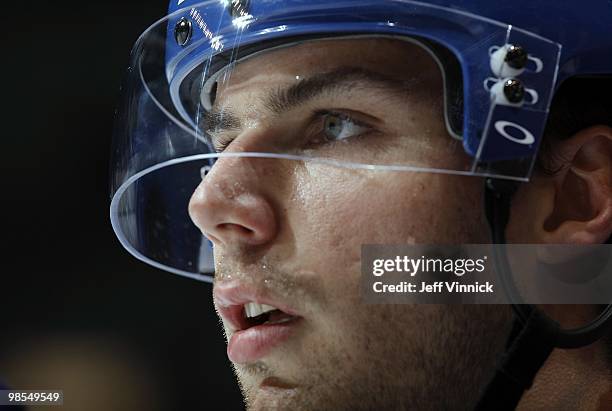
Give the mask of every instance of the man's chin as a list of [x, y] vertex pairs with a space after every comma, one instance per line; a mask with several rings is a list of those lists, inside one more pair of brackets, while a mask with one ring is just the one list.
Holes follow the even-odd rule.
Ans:
[[275, 377], [267, 377], [258, 383], [247, 384], [242, 381], [241, 385], [247, 408], [248, 411], [271, 410], [299, 410], [303, 409], [302, 398], [303, 390], [300, 386], [290, 383], [285, 380]]

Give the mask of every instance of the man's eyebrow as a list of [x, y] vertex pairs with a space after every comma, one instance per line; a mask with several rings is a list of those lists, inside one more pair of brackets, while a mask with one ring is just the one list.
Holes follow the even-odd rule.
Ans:
[[350, 91], [360, 87], [375, 88], [396, 93], [406, 89], [408, 83], [364, 68], [348, 66], [339, 68], [333, 71], [319, 73], [304, 79], [289, 87], [276, 90], [272, 92], [264, 99], [265, 107], [274, 114], [279, 114], [305, 104], [309, 101], [326, 93], [337, 91]]
[[231, 109], [224, 109], [220, 111], [214, 108], [209, 112], [205, 112], [202, 119], [204, 131], [208, 133], [216, 133], [226, 130], [240, 129], [241, 124], [240, 119], [236, 115], [232, 113]]
[[[347, 66], [332, 71], [319, 73], [301, 80], [290, 86], [271, 91], [267, 96], [263, 97], [264, 107], [273, 114], [280, 114], [305, 104], [309, 101], [326, 93], [341, 91], [347, 92], [362, 87], [380, 89], [397, 94], [405, 92], [410, 84], [411, 80], [401, 80], [376, 72], [359, 67]], [[204, 130], [209, 133], [218, 133], [227, 130], [239, 129], [241, 125], [239, 117], [232, 112], [231, 108], [224, 108], [220, 111], [214, 108], [210, 112], [205, 113], [203, 119], [205, 123]]]

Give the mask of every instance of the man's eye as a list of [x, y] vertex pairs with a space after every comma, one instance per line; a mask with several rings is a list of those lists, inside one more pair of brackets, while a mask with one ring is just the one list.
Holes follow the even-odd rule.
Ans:
[[[372, 127], [365, 124], [344, 113], [340, 113], [327, 111], [320, 111], [316, 113], [317, 120], [315, 124], [317, 128], [315, 141], [310, 141], [316, 144], [344, 140], [353, 137], [357, 137], [372, 131]], [[223, 152], [236, 136], [232, 133], [209, 133], [210, 139], [216, 152]]]
[[344, 114], [327, 112], [329, 113], [321, 113], [323, 124], [323, 128], [322, 133], [327, 141], [333, 141], [342, 140], [361, 135], [369, 131], [370, 127], [364, 125]]
[[210, 141], [210, 143], [214, 149], [217, 153], [223, 152], [227, 147], [233, 140], [235, 138], [221, 135], [213, 135], [209, 137]]

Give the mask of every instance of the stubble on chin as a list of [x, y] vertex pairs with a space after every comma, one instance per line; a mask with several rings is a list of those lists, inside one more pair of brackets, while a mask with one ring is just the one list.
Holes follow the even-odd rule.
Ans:
[[398, 306], [386, 305], [369, 307], [350, 313], [344, 313], [344, 318], [352, 323], [346, 328], [310, 339], [303, 346], [308, 348], [307, 358], [302, 358], [296, 380], [298, 387], [292, 390], [261, 391], [259, 383], [277, 372], [265, 362], [234, 366], [247, 410], [314, 410], [318, 411], [402, 410], [426, 411], [442, 409], [467, 411], [478, 398], [479, 390], [487, 381], [504, 344], [509, 328], [509, 314], [498, 308], [479, 306]]

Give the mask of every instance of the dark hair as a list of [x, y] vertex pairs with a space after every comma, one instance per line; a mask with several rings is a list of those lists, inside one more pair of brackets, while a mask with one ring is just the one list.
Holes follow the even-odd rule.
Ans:
[[[594, 76], [588, 77], [572, 78], [564, 82], [554, 96], [540, 149], [536, 166], [542, 173], [553, 174], [559, 170], [554, 170], [552, 148], [556, 141], [569, 138], [581, 130], [596, 125], [606, 125], [612, 128], [612, 76]], [[612, 330], [604, 338], [607, 349], [608, 364], [612, 369]], [[612, 236], [605, 243], [612, 244]], [[598, 306], [601, 311], [606, 306]]]

